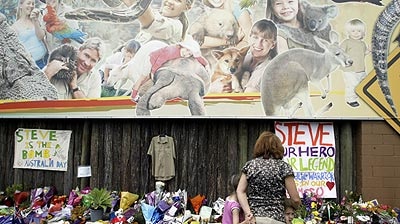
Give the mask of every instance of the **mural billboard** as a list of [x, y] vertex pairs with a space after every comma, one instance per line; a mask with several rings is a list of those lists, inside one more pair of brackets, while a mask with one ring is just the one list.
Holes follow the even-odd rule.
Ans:
[[[2, 0], [0, 26], [1, 57], [0, 70], [0, 117], [11, 117], [196, 117], [257, 118], [272, 117], [283, 118], [382, 119], [380, 114], [360, 95], [358, 90], [369, 73], [377, 77], [378, 89], [385, 97], [380, 97], [397, 118], [396, 110], [399, 106], [396, 98], [391, 97], [390, 73], [386, 70], [388, 54], [396, 48], [396, 35], [391, 36], [399, 13], [394, 5], [399, 4], [397, 0], [391, 2], [384, 0], [268, 0], [105, 0], [101, 1], [45, 0]], [[380, 68], [376, 74], [374, 64]]]

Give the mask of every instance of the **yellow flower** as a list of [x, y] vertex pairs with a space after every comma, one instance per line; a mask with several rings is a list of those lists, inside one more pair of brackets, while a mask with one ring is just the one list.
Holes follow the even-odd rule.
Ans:
[[317, 211], [313, 211], [312, 213], [314, 216], [315, 217], [319, 215], [319, 212]]
[[314, 209], [317, 207], [317, 203], [315, 202], [311, 202], [311, 208]]

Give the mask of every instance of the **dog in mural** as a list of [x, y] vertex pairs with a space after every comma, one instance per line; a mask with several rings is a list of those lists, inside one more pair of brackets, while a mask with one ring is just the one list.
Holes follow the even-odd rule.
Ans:
[[240, 50], [234, 47], [227, 48], [221, 51], [216, 50], [212, 51], [213, 56], [217, 59], [217, 62], [211, 78], [211, 83], [210, 92], [214, 92], [219, 93], [223, 92], [223, 86], [227, 85], [231, 85], [231, 89], [235, 92], [244, 92], [240, 82], [242, 78], [238, 76], [241, 69], [243, 63], [244, 57], [250, 46], [240, 49]]

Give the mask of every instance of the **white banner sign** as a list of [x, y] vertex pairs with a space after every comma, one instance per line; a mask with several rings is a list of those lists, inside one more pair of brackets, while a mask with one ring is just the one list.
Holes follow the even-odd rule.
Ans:
[[62, 130], [25, 129], [19, 128], [15, 133], [15, 143], [14, 168], [34, 169], [60, 171], [67, 171], [69, 144], [72, 131]]
[[280, 138], [285, 149], [284, 160], [291, 165], [295, 173], [295, 181], [300, 195], [306, 192], [311, 192], [323, 198], [336, 198], [336, 188], [334, 171], [336, 150], [335, 143], [333, 124], [332, 122], [275, 122], [275, 129], [276, 135]]

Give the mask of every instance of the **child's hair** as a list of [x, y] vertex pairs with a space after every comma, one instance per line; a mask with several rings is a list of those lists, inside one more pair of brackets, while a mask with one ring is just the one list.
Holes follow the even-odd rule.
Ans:
[[139, 50], [141, 46], [139, 42], [133, 39], [129, 40], [125, 45], [125, 50], [130, 53], [135, 54]]
[[[261, 34], [264, 39], [270, 39], [276, 42], [277, 40], [277, 27], [275, 23], [271, 20], [267, 19], [262, 19], [254, 23], [253, 27], [252, 27], [250, 35], [254, 35]], [[270, 50], [268, 54], [269, 54], [270, 59], [274, 58], [277, 54], [277, 48], [276, 46]]]
[[366, 33], [366, 26], [364, 22], [362, 20], [358, 19], [354, 19], [347, 21], [345, 25], [345, 29], [346, 31], [348, 36], [350, 36], [350, 32], [353, 30], [358, 30], [362, 32], [362, 38], [364, 38]]
[[233, 174], [230, 179], [229, 182], [229, 191], [232, 193], [236, 192], [237, 187], [240, 179], [240, 175], [236, 174]]
[[[267, 0], [266, 13], [266, 18], [271, 20], [278, 24], [280, 23], [280, 21], [276, 16], [273, 10], [273, 6], [276, 0]], [[297, 16], [296, 16], [298, 21], [302, 24], [301, 26], [303, 26], [303, 17], [303, 13], [301, 5], [301, 0], [298, 0], [298, 11]]]
[[295, 211], [297, 210], [298, 206], [294, 202], [293, 200], [289, 198], [285, 198], [284, 205], [285, 211], [287, 208], [291, 208]]

